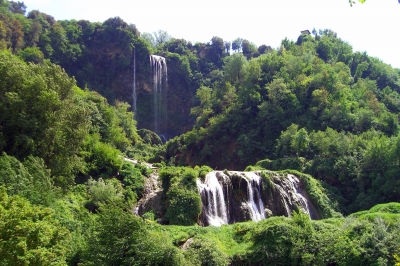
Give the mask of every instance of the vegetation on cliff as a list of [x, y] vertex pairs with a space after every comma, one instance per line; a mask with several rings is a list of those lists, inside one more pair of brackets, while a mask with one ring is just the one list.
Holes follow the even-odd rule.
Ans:
[[[86, 21], [57, 21], [51, 16], [35, 10], [25, 16], [25, 3], [0, 0], [0, 265], [268, 265], [272, 263], [284, 265], [379, 265], [399, 263], [400, 253], [399, 158], [400, 71], [364, 53], [353, 53], [352, 47], [330, 30], [314, 31], [312, 35], [301, 35], [296, 43], [285, 39], [277, 50], [265, 45], [257, 47], [249, 41], [239, 38], [229, 43], [216, 36], [207, 43], [192, 43], [172, 37], [161, 31], [154, 35], [140, 33], [137, 28], [116, 17], [99, 24]], [[249, 169], [283, 170], [287, 173], [295, 173], [308, 187], [312, 200], [317, 203], [324, 218], [335, 217], [313, 222], [303, 214], [294, 212], [291, 217], [273, 217], [257, 223], [249, 222], [218, 227], [196, 226], [202, 205], [195, 182], [212, 169], [243, 169], [249, 165]], [[160, 137], [153, 133], [152, 94], [148, 56], [154, 53], [165, 56], [168, 66], [169, 92], [168, 133], [171, 138], [164, 146]], [[145, 182], [154, 171], [139, 162], [144, 160], [157, 163], [164, 190], [162, 214], [167, 225], [157, 224], [153, 219], [161, 214], [147, 213], [141, 217], [133, 215], [133, 208], [145, 191]], [[135, 120], [131, 108], [134, 59], [139, 102]], [[134, 157], [140, 161], [134, 164], [123, 157]], [[348, 216], [337, 217], [337, 210]]]

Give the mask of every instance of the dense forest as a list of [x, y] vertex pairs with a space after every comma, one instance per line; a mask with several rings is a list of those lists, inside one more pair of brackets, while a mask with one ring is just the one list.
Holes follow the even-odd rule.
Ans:
[[[356, 52], [331, 29], [313, 30], [311, 34], [301, 34], [295, 42], [284, 38], [278, 48], [262, 45], [258, 47], [250, 41], [240, 38], [230, 41], [215, 36], [208, 42], [194, 44], [183, 39], [175, 39], [166, 32], [144, 33], [117, 17], [100, 22], [68, 20], [58, 21], [50, 15], [34, 10], [27, 13], [23, 2], [0, 0], [0, 265], [395, 265], [400, 265], [400, 71], [366, 53]], [[289, 174], [296, 175], [303, 184], [321, 219], [313, 220], [297, 208], [288, 217], [272, 215], [258, 222], [249, 221], [219, 226], [201, 226], [202, 204], [197, 185], [214, 169], [224, 171], [261, 171], [262, 189], [272, 193], [271, 176], [277, 179]], [[165, 100], [168, 104], [161, 115], [168, 118], [159, 122], [162, 135], [156, 133], [153, 74], [149, 62], [149, 55], [161, 55], [168, 66]], [[139, 202], [149, 193], [146, 183], [155, 178], [160, 182], [160, 203], [139, 216], [135, 211]], [[238, 189], [232, 193], [239, 199], [242, 191]], [[131, 96], [136, 89], [137, 99]]]

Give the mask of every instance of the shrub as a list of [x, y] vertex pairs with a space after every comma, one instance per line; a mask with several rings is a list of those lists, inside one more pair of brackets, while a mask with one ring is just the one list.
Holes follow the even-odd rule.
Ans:
[[201, 212], [201, 199], [197, 191], [191, 191], [183, 189], [177, 186], [172, 186], [169, 190], [167, 194], [168, 202], [169, 204], [166, 215], [167, 220], [169, 220], [171, 224], [184, 225], [193, 225], [196, 223]]
[[14, 157], [3, 153], [0, 157], [0, 183], [6, 185], [7, 191], [11, 195], [17, 195], [17, 194], [26, 198], [33, 204], [42, 204], [47, 206], [54, 200], [57, 189], [53, 185], [49, 169], [48, 171], [45, 165], [43, 159], [36, 157], [30, 156], [25, 159], [23, 163], [22, 163]]
[[142, 175], [141, 170], [137, 168], [130, 163], [124, 163], [121, 170], [119, 173], [120, 178], [121, 177], [124, 187], [128, 190], [130, 190], [135, 193], [138, 198], [141, 198], [143, 194], [145, 179]]
[[66, 249], [65, 244], [68, 240], [69, 232], [66, 228], [60, 225], [58, 221], [53, 216], [54, 212], [50, 209], [31, 205], [26, 199], [15, 196], [8, 196], [4, 188], [0, 186], [0, 265], [66, 265], [65, 261]]
[[196, 237], [190, 245], [185, 256], [189, 258], [193, 265], [212, 266], [220, 266], [229, 265], [230, 262], [227, 256], [221, 251], [217, 247], [215, 242], [207, 238], [203, 237]]
[[154, 211], [150, 211], [145, 213], [142, 215], [142, 218], [148, 220], [153, 221], [155, 220], [155, 216]]

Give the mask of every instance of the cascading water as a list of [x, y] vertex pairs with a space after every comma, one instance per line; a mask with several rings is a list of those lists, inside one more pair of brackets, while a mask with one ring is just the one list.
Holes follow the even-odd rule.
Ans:
[[287, 178], [289, 181], [292, 187], [292, 189], [295, 193], [297, 197], [298, 202], [298, 206], [302, 209], [302, 211], [310, 215], [308, 203], [307, 199], [299, 192], [297, 188], [297, 184], [300, 182], [298, 178], [296, 176], [289, 174], [288, 174]]
[[[206, 175], [205, 182], [203, 183], [198, 179], [197, 182], [198, 188], [202, 199], [203, 207], [203, 212], [206, 217], [207, 221], [209, 225], [219, 226], [223, 224], [228, 224], [228, 217], [226, 205], [222, 186], [221, 185], [217, 178], [217, 172], [211, 172]], [[224, 178], [224, 176], [221, 177]]]
[[303, 212], [307, 214], [311, 217], [316, 217], [314, 210], [312, 214], [310, 211], [310, 207], [308, 201], [298, 189], [300, 181], [297, 177], [291, 174], [287, 174], [286, 178], [281, 178], [278, 183], [274, 184], [274, 187], [277, 192], [279, 196], [280, 201], [283, 205], [285, 210], [285, 216], [291, 216], [291, 211], [293, 211], [293, 206], [295, 206]]
[[133, 90], [132, 94], [133, 98], [133, 104], [132, 106], [134, 114], [134, 118], [137, 120], [138, 119], [137, 114], [137, 102], [136, 85], [136, 52], [134, 47], [133, 69]]
[[225, 224], [249, 220], [258, 221], [266, 218], [272, 215], [281, 215], [290, 216], [293, 210], [301, 210], [312, 218], [318, 219], [317, 211], [310, 205], [307, 199], [303, 194], [304, 192], [301, 188], [301, 183], [297, 177], [290, 174], [283, 176], [277, 174], [271, 177], [269, 182], [264, 182], [260, 171], [250, 172], [218, 171], [212, 171], [206, 175], [204, 182], [197, 180], [197, 184], [203, 206], [200, 220], [203, 225], [208, 225], [219, 226]]
[[261, 191], [261, 177], [255, 173], [253, 172], [245, 172], [246, 179], [248, 184], [247, 189], [248, 195], [248, 199], [247, 203], [249, 207], [251, 219], [254, 221], [259, 221], [266, 218], [265, 215], [264, 204], [262, 200]]
[[[167, 85], [168, 81], [167, 76], [167, 66], [165, 58], [157, 55], [150, 55], [150, 67], [153, 74], [153, 80], [154, 106], [154, 132], [160, 135], [161, 131], [159, 127], [160, 119], [164, 119], [163, 124], [165, 127], [167, 124]], [[163, 113], [165, 116], [161, 117]]]
[[[232, 188], [231, 177], [220, 171], [212, 171], [206, 175], [204, 183], [199, 180], [197, 182], [203, 205], [203, 210], [204, 224], [218, 226], [245, 219], [242, 217], [236, 217], [236, 213], [238, 212], [238, 204], [232, 197]], [[261, 177], [255, 173], [251, 172], [246, 172], [242, 173], [238, 172], [227, 172], [231, 174], [234, 173], [247, 183], [245, 184], [247, 188], [244, 198], [245, 204], [242, 208], [246, 209], [250, 219], [254, 221], [258, 221], [266, 218], [265, 215], [264, 204], [262, 198], [262, 192]]]

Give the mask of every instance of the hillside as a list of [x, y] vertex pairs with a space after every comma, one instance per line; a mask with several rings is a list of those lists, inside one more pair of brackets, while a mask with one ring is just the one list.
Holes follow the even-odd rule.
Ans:
[[99, 24], [81, 20], [58, 21], [50, 15], [35, 10], [25, 14], [26, 7], [22, 2], [0, 1], [0, 265], [340, 265], [384, 265], [400, 263], [400, 139], [399, 132], [400, 90], [400, 71], [365, 53], [356, 52], [332, 30], [314, 30], [312, 34], [300, 34], [296, 42], [284, 39], [277, 49], [262, 45], [257, 47], [248, 40], [237, 38], [231, 42], [215, 36], [207, 43], [191, 43], [183, 39], [176, 39], [161, 31], [154, 34], [143, 33], [117, 16]]

